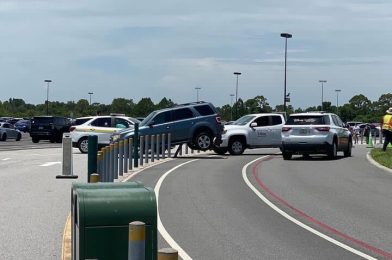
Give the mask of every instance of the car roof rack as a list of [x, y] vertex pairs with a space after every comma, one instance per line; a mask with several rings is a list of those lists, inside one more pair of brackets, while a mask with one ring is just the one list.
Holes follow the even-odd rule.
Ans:
[[177, 104], [172, 107], [175, 107], [187, 106], [191, 105], [204, 104], [208, 102], [202, 101], [197, 101], [195, 102], [185, 103], [181, 104]]

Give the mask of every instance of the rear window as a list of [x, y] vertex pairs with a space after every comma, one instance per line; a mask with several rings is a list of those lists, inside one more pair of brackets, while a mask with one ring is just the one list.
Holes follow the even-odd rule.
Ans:
[[200, 106], [196, 106], [194, 107], [202, 116], [215, 114], [215, 111], [208, 105], [202, 105]]
[[73, 123], [73, 125], [80, 125], [86, 122], [92, 118], [77, 118]]
[[323, 115], [319, 116], [315, 116], [315, 115], [310, 116], [306, 115], [308, 116], [290, 116], [286, 124], [289, 125], [326, 125], [330, 124], [330, 122], [328, 116]]
[[34, 117], [32, 121], [33, 124], [49, 124], [54, 122], [54, 118], [52, 117]]

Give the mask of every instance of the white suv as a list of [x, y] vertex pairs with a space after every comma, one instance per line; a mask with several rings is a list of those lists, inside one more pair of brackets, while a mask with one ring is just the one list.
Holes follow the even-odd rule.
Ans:
[[219, 154], [225, 154], [228, 150], [231, 155], [239, 155], [243, 153], [246, 148], [264, 148], [281, 147], [281, 129], [285, 122], [285, 118], [283, 114], [277, 113], [260, 113], [258, 114], [253, 114], [245, 115], [229, 125], [225, 125], [222, 137], [222, 143], [218, 146], [214, 146], [214, 151]]
[[[125, 128], [134, 128], [134, 123], [140, 123], [140, 121], [134, 118], [124, 116], [114, 115], [107, 116], [97, 116], [93, 117], [82, 124], [78, 125], [71, 126], [70, 129], [72, 140], [73, 147], [79, 148], [82, 153], [88, 153], [88, 136], [93, 135], [98, 136], [98, 146], [104, 146], [110, 144], [110, 136], [114, 133]], [[86, 117], [81, 119], [87, 119]]]
[[283, 159], [286, 160], [291, 159], [293, 154], [303, 154], [306, 158], [310, 154], [327, 154], [330, 159], [336, 159], [338, 151], [343, 151], [345, 157], [351, 156], [352, 144], [352, 136], [350, 131], [346, 127], [346, 126], [336, 114], [320, 112], [313, 112], [309, 113], [303, 113], [291, 114], [287, 120], [286, 124], [282, 128], [282, 151]]

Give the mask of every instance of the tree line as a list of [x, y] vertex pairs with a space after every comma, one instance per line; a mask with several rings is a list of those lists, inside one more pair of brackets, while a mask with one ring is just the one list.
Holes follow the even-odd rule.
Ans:
[[[137, 103], [131, 99], [121, 98], [114, 98], [111, 104], [94, 103], [90, 104], [87, 99], [81, 99], [77, 102], [69, 101], [65, 103], [56, 101], [42, 104], [28, 104], [22, 99], [11, 98], [6, 101], [0, 101], [0, 116], [6, 116], [26, 118], [30, 118], [34, 116], [45, 115], [48, 107], [49, 115], [54, 115], [74, 118], [92, 115], [107, 115], [111, 113], [118, 113], [133, 117], [144, 117], [154, 110], [175, 106], [176, 104], [170, 99], [164, 97], [156, 104], [149, 98], [143, 98]], [[322, 105], [305, 108], [294, 108], [290, 105], [287, 106], [286, 112], [287, 114], [303, 112], [318, 111], [332, 112], [337, 114], [345, 121], [378, 122], [387, 109], [392, 107], [392, 94], [388, 93], [380, 96], [377, 101], [372, 101], [362, 94], [356, 95], [351, 98], [349, 102], [338, 107], [327, 101]], [[283, 112], [283, 105], [278, 105], [273, 108], [269, 104], [267, 99], [264, 96], [260, 95], [246, 101], [240, 98], [233, 105], [227, 104], [217, 108], [221, 116], [223, 121], [232, 121], [246, 114], [264, 112]]]

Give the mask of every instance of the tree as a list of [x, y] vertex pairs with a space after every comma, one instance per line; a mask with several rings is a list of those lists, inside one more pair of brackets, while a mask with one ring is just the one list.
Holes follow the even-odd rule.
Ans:
[[134, 116], [140, 117], [144, 117], [148, 115], [150, 113], [155, 110], [155, 106], [151, 99], [149, 98], [142, 98], [135, 106], [134, 112]]
[[156, 107], [156, 109], [160, 109], [167, 108], [174, 106], [175, 104], [171, 99], [167, 99], [165, 96], [158, 104]]
[[114, 99], [113, 99], [110, 109], [112, 113], [131, 114], [135, 106], [132, 99], [118, 98]]

